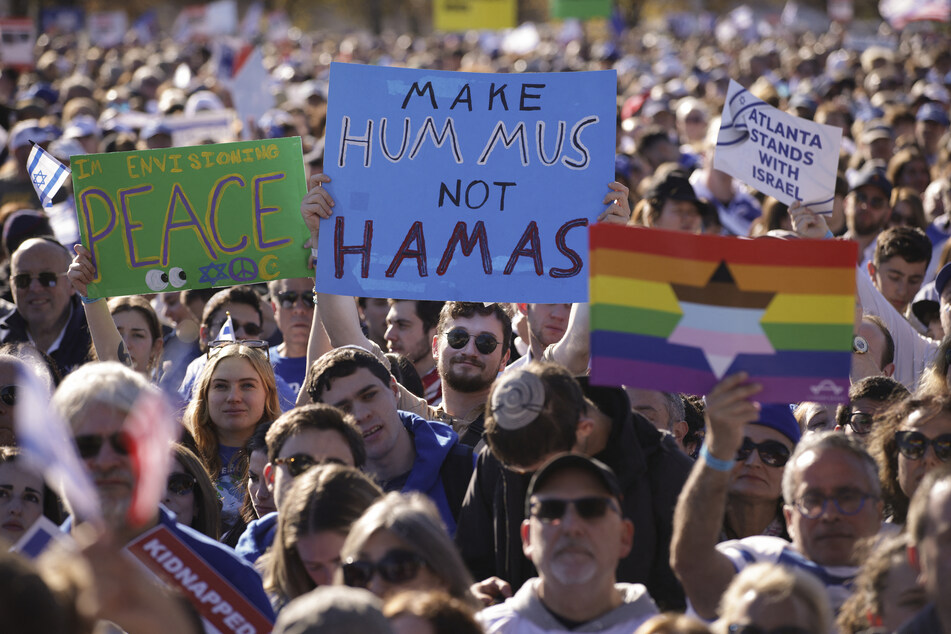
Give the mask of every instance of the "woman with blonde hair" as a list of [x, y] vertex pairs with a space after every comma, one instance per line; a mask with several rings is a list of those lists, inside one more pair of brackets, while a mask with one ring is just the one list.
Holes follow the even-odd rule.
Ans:
[[207, 361], [198, 380], [192, 400], [188, 403], [182, 422], [191, 435], [196, 452], [215, 483], [222, 501], [222, 534], [236, 522], [244, 495], [241, 486], [244, 481], [239, 453], [260, 422], [276, 419], [281, 413], [274, 373], [265, 350], [236, 341], [209, 349]]

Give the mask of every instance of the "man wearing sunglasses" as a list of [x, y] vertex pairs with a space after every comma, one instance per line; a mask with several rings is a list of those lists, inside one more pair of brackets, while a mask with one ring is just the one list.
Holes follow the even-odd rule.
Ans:
[[269, 299], [274, 311], [275, 320], [283, 337], [282, 344], [270, 348], [269, 354], [276, 375], [284, 379], [296, 396], [305, 378], [307, 365], [307, 350], [315, 308], [313, 297], [313, 281], [310, 277], [274, 280], [268, 283]]
[[0, 319], [0, 342], [29, 342], [53, 358], [62, 373], [67, 374], [86, 361], [92, 343], [81, 304], [66, 276], [72, 258], [67, 249], [51, 238], [32, 238], [22, 243], [11, 256], [11, 288], [17, 309]]
[[363, 439], [366, 451], [365, 471], [373, 475], [384, 491], [418, 491], [430, 496], [450, 534], [455, 534], [457, 518], [472, 474], [474, 460], [471, 447], [460, 444], [458, 436], [447, 424], [427, 420], [409, 412], [398, 410], [400, 389], [387, 367], [369, 351], [353, 346], [335, 349], [321, 356], [312, 366], [305, 388], [313, 402], [331, 405], [352, 416]]
[[887, 225], [891, 212], [889, 202], [892, 186], [887, 177], [884, 162], [870, 160], [849, 179], [849, 192], [845, 201], [846, 224], [848, 228], [845, 237], [859, 243], [859, 263], [871, 260], [873, 256], [872, 252], [877, 236]]
[[[50, 408], [64, 418], [71, 427], [80, 456], [93, 481], [101, 502], [105, 522], [118, 544], [125, 544], [157, 525], [165, 527], [207, 564], [227, 580], [251, 603], [267, 617], [273, 619], [273, 612], [258, 573], [230, 549], [214, 540], [178, 522], [166, 509], [157, 505], [153, 516], [141, 526], [133, 526], [126, 520], [136, 482], [125, 426], [127, 417], [142, 392], [153, 389], [143, 376], [116, 362], [86, 364], [65, 379], [53, 396]], [[70, 532], [74, 525], [71, 517], [62, 527]]]
[[533, 476], [527, 491], [525, 517], [520, 529], [523, 553], [535, 564], [538, 576], [527, 581], [515, 595], [501, 604], [485, 608], [477, 617], [487, 630], [500, 633], [530, 631], [565, 632], [585, 629], [584, 624], [598, 621], [597, 632], [630, 633], [659, 611], [643, 585], [617, 582], [616, 571], [618, 564], [631, 550], [636, 527], [622, 515], [621, 488], [613, 472], [601, 462], [579, 453], [560, 454], [544, 464]]
[[[763, 388], [749, 381], [744, 372], [724, 378], [706, 397], [707, 434], [700, 456], [677, 503], [670, 561], [682, 584], [693, 607], [702, 618], [715, 619], [719, 600], [737, 571], [755, 562], [779, 563], [801, 568], [817, 576], [824, 584], [836, 610], [849, 594], [851, 582], [856, 572], [855, 547], [860, 540], [876, 535], [881, 528], [883, 506], [876, 463], [861, 444], [848, 435], [835, 432], [814, 433], [803, 438], [787, 461], [782, 478], [783, 512], [791, 543], [777, 536], [758, 535], [717, 543], [736, 463], [752, 448], [746, 441], [750, 422], [760, 419], [760, 406], [750, 400]], [[764, 463], [777, 462], [760, 443], [756, 449]]]
[[881, 376], [870, 376], [852, 384], [849, 390], [849, 403], [839, 409], [836, 415], [836, 430], [855, 435], [865, 444], [873, 428], [876, 416], [885, 410], [894, 403], [907, 397], [910, 391], [892, 378]]

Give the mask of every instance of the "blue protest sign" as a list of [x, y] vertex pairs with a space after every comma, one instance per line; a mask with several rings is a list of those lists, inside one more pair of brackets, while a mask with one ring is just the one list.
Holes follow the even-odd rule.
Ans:
[[587, 301], [587, 227], [605, 208], [601, 201], [613, 176], [616, 106], [616, 75], [614, 71], [538, 74], [479, 74], [335, 64], [331, 67], [324, 170], [333, 180], [327, 187], [337, 203], [330, 219], [321, 222], [317, 269], [317, 287], [324, 292], [357, 296], [476, 301], [563, 302]]

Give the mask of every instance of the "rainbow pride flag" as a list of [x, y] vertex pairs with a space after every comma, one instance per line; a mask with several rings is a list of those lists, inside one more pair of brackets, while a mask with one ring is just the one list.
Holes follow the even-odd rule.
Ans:
[[842, 241], [747, 239], [693, 235], [654, 229], [597, 224], [590, 227], [591, 377], [592, 383], [706, 395], [720, 378], [744, 370], [765, 388], [756, 400], [766, 403], [791, 403], [805, 400], [830, 403], [847, 402], [854, 314], [856, 244]]

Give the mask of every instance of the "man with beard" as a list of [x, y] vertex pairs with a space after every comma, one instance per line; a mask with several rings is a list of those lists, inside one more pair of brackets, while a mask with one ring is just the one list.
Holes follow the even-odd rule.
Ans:
[[521, 526], [522, 550], [538, 569], [538, 577], [528, 580], [516, 594], [501, 604], [485, 608], [477, 617], [487, 631], [504, 633], [533, 631], [562, 632], [588, 630], [584, 625], [597, 621], [598, 632], [632, 632], [659, 610], [642, 584], [617, 583], [615, 571], [619, 562], [632, 548], [635, 528], [632, 522], [622, 516], [621, 489], [613, 472], [605, 464], [581, 454], [568, 453], [551, 459], [537, 471], [530, 484], [526, 501], [526, 518]]
[[520, 303], [516, 305], [520, 314], [525, 316], [528, 326], [529, 348], [526, 354], [508, 366], [505, 370], [510, 370], [519, 368], [534, 360], [541, 360], [546, 348], [561, 341], [567, 330], [572, 304], [566, 303], [555, 304], [529, 303]]
[[878, 161], [869, 161], [849, 179], [849, 193], [846, 199], [845, 212], [848, 229], [844, 237], [859, 243], [859, 264], [872, 260], [877, 236], [886, 226], [891, 214], [891, 208], [889, 203], [892, 187], [887, 178], [884, 165]]
[[441, 383], [432, 352], [432, 343], [443, 302], [388, 299], [389, 308], [385, 319], [386, 327], [384, 335], [388, 351], [406, 356], [414, 366], [423, 383], [426, 401], [431, 405], [437, 405], [441, 399]]
[[366, 460], [363, 470], [371, 474], [385, 491], [420, 491], [432, 499], [450, 533], [455, 533], [456, 520], [473, 470], [472, 448], [459, 444], [457, 435], [448, 425], [427, 420], [409, 412], [399, 410], [400, 388], [386, 366], [369, 351], [353, 346], [345, 346], [326, 353], [313, 364], [305, 388], [313, 402], [329, 404], [353, 416], [364, 441]]

